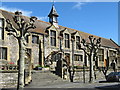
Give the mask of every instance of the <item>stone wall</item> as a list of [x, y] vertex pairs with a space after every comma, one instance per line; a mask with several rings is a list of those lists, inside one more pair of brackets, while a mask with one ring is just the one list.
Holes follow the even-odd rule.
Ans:
[[[79, 71], [75, 72], [74, 77], [74, 82], [84, 82], [84, 77], [82, 69], [81, 71]], [[104, 81], [106, 80], [104, 75], [102, 71], [97, 70], [95, 73], [96, 73], [96, 77], [95, 82]], [[89, 82], [89, 74], [90, 76], [89, 72], [90, 71], [85, 71], [85, 82]], [[111, 69], [109, 70], [108, 70], [106, 75], [107, 75], [111, 72], [113, 72], [113, 70]], [[119, 70], [118, 69], [118, 71], [119, 71]]]
[[[85, 71], [85, 75], [84, 77], [83, 75], [83, 71], [78, 71], [80, 72], [75, 72], [75, 74], [74, 81], [77, 82], [84, 82], [84, 78], [85, 76], [85, 82], [89, 82], [89, 74], [90, 76], [89, 71]], [[96, 71], [96, 80], [94, 81], [105, 80], [105, 77], [103, 73], [98, 71]]]
[[7, 58], [8, 56], [10, 60], [8, 61], [13, 62], [17, 65], [17, 62], [19, 58], [19, 49], [18, 42], [16, 38], [12, 36], [8, 36], [8, 42], [7, 40], [8, 45], [7, 43], [8, 51]]
[[6, 72], [0, 72], [0, 88], [17, 88], [17, 83], [18, 77], [18, 73], [14, 71], [10, 71]]
[[35, 69], [35, 65], [36, 67], [39, 63], [39, 57], [40, 59], [39, 54], [39, 45], [35, 44], [33, 44], [32, 47], [32, 56], [31, 54], [32, 58], [32, 62], [34, 66]]

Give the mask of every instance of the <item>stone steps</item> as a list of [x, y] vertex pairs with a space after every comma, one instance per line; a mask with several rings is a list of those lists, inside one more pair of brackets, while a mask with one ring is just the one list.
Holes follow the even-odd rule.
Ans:
[[37, 72], [35, 71], [32, 75], [32, 81], [29, 85], [25, 86], [29, 88], [30, 87], [37, 87], [50, 85], [63, 83], [67, 83], [70, 81], [64, 80], [58, 76], [49, 71], [43, 72], [39, 71]]

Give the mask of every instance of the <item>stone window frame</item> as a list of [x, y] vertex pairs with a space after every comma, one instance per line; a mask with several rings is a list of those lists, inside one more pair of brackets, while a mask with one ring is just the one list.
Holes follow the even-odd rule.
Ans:
[[[0, 60], [8, 60], [8, 48], [6, 47], [0, 47], [0, 52], [1, 56], [0, 54]], [[7, 55], [2, 56], [4, 52], [3, 51], [5, 49], [6, 49], [5, 54]], [[2, 54], [1, 52], [2, 51]], [[4, 58], [3, 59], [3, 57], [4, 57]]]
[[[83, 62], [83, 55], [78, 54], [74, 54], [74, 61], [78, 61]], [[77, 59], [76, 60], [76, 58], [77, 58]], [[81, 60], [80, 61], [80, 59], [81, 59]]]
[[[101, 47], [98, 51], [98, 55], [99, 61], [104, 61], [104, 49], [101, 49]], [[103, 59], [100, 59], [101, 58]]]
[[3, 33], [1, 34], [2, 36], [0, 38], [0, 40], [4, 40], [4, 18], [0, 18], [0, 19], [2, 22], [2, 26], [0, 27], [1, 31], [0, 33]]
[[[76, 50], [80, 50], [80, 45], [79, 47], [80, 41], [80, 36], [76, 36], [76, 46]], [[79, 39], [78, 41], [77, 39], [78, 37]]]
[[116, 51], [112, 50], [109, 50], [109, 57], [111, 60], [109, 61], [116, 60]]
[[[65, 48], [70, 48], [70, 35], [68, 33], [64, 33], [64, 38], [65, 44]], [[66, 38], [66, 35], [68, 35], [68, 38]]]
[[[33, 33], [32, 38], [32, 43], [35, 44], [39, 44], [39, 36], [38, 35], [34, 35]], [[35, 42], [33, 39], [33, 37], [36, 37], [37, 39]]]
[[[56, 48], [56, 34], [57, 36], [56, 31], [52, 30], [50, 30], [50, 31], [50, 44], [51, 46], [55, 46]], [[52, 33], [53, 31], [54, 33], [55, 34]]]

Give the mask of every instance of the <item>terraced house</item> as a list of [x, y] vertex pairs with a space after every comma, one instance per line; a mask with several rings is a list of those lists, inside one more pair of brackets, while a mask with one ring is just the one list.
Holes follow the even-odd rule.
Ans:
[[[26, 63], [26, 65], [29, 61], [31, 64], [32, 68], [34, 68], [39, 65], [43, 66], [46, 65], [50, 65], [52, 71], [53, 70], [57, 70], [56, 66], [57, 67], [63, 67], [58, 63], [57, 62], [61, 60], [61, 57], [65, 59], [71, 66], [73, 61], [74, 62], [74, 66], [80, 66], [82, 67], [84, 65], [88, 67], [89, 67], [89, 61], [88, 57], [82, 49], [81, 51], [79, 44], [80, 44], [82, 39], [86, 39], [88, 42], [88, 37], [92, 34], [90, 34], [73, 29], [67, 27], [61, 26], [58, 24], [58, 20], [57, 19], [59, 15], [58, 14], [54, 6], [54, 4], [48, 16], [49, 18], [49, 22], [45, 22], [40, 20], [37, 20], [35, 23], [36, 28], [34, 29], [29, 30], [30, 34], [31, 35], [26, 38], [27, 46], [27, 52], [29, 53], [30, 57], [30, 59], [24, 63]], [[17, 65], [19, 57], [19, 53], [18, 44], [17, 40], [12, 36], [11, 35], [7, 35], [6, 26], [7, 26], [6, 19], [10, 19], [15, 28], [17, 28], [16, 22], [15, 24], [13, 20], [14, 13], [8, 12], [9, 11], [0, 10], [0, 62], [2, 62], [2, 64], [8, 64], [12, 63]], [[107, 64], [109, 67], [113, 59], [115, 63], [118, 68], [120, 65], [120, 51], [119, 53], [120, 48], [112, 39], [108, 39], [93, 35], [92, 36], [96, 38], [101, 38], [101, 46], [99, 50], [99, 54], [96, 64], [99, 67], [105, 67]], [[27, 23], [30, 17], [22, 16], [26, 21]], [[74, 38], [74, 41], [72, 41], [72, 38]], [[84, 46], [80, 46], [83, 47], [84, 49]], [[60, 51], [62, 50], [63, 52]], [[73, 44], [74, 42], [74, 46]]]

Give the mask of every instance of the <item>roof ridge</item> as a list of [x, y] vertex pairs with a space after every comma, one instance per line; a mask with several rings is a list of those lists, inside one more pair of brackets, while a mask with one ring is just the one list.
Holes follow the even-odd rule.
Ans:
[[13, 12], [4, 10], [2, 9], [0, 9], [2, 11], [14, 14]]
[[119, 47], [120, 47], [115, 41], [110, 38], [110, 41], [114, 42], [113, 43]]
[[[82, 32], [83, 33], [95, 36], [101, 38], [112, 41], [109, 39], [98, 36], [88, 33], [78, 30], [71, 28], [60, 25], [58, 26], [65, 28], [75, 31], [76, 31], [80, 33]], [[0, 10], [11, 14], [15, 14], [12, 12], [1, 9]], [[50, 23], [45, 21], [39, 20], [36, 21], [42, 22], [47, 24], [51, 24]], [[31, 17], [27, 16], [21, 15], [24, 17], [30, 18]]]
[[105, 39], [110, 40], [110, 39], [105, 38], [95, 35], [88, 33], [78, 30], [71, 28], [59, 25], [60, 26], [64, 28], [65, 28], [76, 31], [82, 33], [80, 32], [84, 33], [95, 36]]
[[[16, 14], [10, 11], [8, 11], [1, 9], [0, 10], [11, 14]], [[40, 20], [36, 20], [42, 22], [49, 24], [51, 23]], [[29, 16], [21, 15], [24, 17], [31, 18]]]

